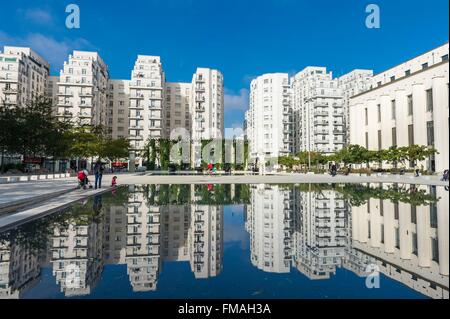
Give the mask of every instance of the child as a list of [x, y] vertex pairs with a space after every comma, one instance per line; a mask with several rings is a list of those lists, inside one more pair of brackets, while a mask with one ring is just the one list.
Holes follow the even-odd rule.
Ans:
[[117, 176], [114, 176], [112, 179], [111, 183], [111, 187], [116, 187], [117, 185]]

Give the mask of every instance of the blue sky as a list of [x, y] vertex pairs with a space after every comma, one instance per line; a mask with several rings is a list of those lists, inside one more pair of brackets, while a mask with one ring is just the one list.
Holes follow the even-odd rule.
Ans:
[[[449, 0], [339, 0], [258, 0], [153, 0], [149, 1], [129, 0], [125, 1], [87, 0], [15, 0], [2, 2], [0, 6], [0, 45], [25, 45], [33, 48], [52, 63], [52, 74], [58, 74], [60, 66], [72, 49], [97, 50], [109, 66], [112, 78], [129, 78], [137, 54], [160, 55], [168, 81], [190, 81], [196, 66], [218, 68], [224, 73], [226, 92], [226, 127], [241, 124], [247, 104], [249, 82], [255, 76], [270, 72], [296, 72], [309, 65], [327, 66], [336, 76], [357, 68], [369, 68], [378, 72], [448, 41], [449, 15]], [[71, 3], [79, 5], [81, 13], [81, 29], [67, 29], [65, 25], [65, 7]], [[376, 3], [381, 10], [381, 29], [366, 29], [366, 5]]]

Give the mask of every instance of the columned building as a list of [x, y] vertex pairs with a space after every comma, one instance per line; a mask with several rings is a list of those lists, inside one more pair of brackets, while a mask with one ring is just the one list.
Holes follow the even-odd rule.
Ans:
[[393, 146], [401, 147], [415, 144], [433, 146], [440, 153], [418, 164], [431, 171], [438, 172], [448, 169], [449, 153], [449, 70], [448, 57], [449, 48], [448, 43], [374, 76], [372, 80], [371, 89], [360, 94], [353, 96], [350, 101], [350, 143], [360, 145], [372, 150], [388, 149]]
[[62, 119], [69, 120], [76, 124], [99, 125], [107, 126], [106, 114], [107, 110], [107, 95], [109, 75], [108, 67], [97, 52], [74, 51], [64, 63], [63, 69], [60, 72], [57, 95], [57, 116]]
[[293, 101], [293, 108], [295, 115], [295, 127], [296, 125], [294, 148], [295, 153], [305, 151], [328, 153], [333, 153], [342, 149], [345, 143], [345, 131], [343, 94], [337, 80], [332, 78], [332, 73], [327, 71], [325, 67], [308, 67], [296, 74], [291, 80], [294, 98]]
[[275, 73], [273, 74], [266, 74], [258, 77], [251, 82], [250, 99], [249, 109], [246, 113], [246, 132], [249, 143], [249, 154], [252, 159], [259, 159], [262, 163], [264, 158], [271, 158], [289, 155], [292, 151], [292, 133], [293, 125], [292, 121], [291, 92], [288, 74], [284, 73]]
[[13, 106], [24, 107], [30, 102], [39, 97], [45, 96], [47, 87], [47, 83], [50, 71], [50, 66], [48, 62], [30, 48], [20, 47], [5, 46], [3, 52], [0, 52], [0, 103], [5, 103]]

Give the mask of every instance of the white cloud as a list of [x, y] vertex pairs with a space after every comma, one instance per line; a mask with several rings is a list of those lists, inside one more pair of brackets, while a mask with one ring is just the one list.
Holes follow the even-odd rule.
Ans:
[[19, 12], [19, 13], [23, 13], [23, 17], [26, 19], [35, 23], [44, 24], [52, 24], [53, 22], [53, 18], [50, 12], [50, 11], [38, 8], [34, 8], [36, 9], [27, 9], [27, 10], [23, 12]]
[[88, 41], [82, 38], [57, 40], [51, 37], [38, 33], [31, 33], [24, 37], [12, 37], [5, 33], [0, 31], [0, 43], [12, 46], [23, 46], [30, 47], [44, 58], [50, 63], [52, 70], [58, 72], [61, 68], [65, 60], [67, 60], [69, 54], [74, 50], [95, 50], [95, 47]]
[[240, 89], [238, 95], [233, 92], [227, 89], [225, 89], [224, 101], [225, 103], [225, 109], [226, 111], [231, 110], [246, 110], [248, 109], [249, 99], [249, 92], [247, 89], [244, 88]]

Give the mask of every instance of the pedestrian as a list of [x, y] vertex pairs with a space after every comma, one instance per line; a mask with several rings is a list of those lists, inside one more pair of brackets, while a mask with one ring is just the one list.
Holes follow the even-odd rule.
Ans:
[[415, 177], [419, 177], [420, 173], [419, 175], [420, 170], [418, 166], [416, 164], [414, 171], [415, 169]]
[[100, 188], [101, 188], [102, 178], [104, 170], [104, 164], [100, 161], [102, 160], [98, 159], [94, 167], [95, 183], [95, 189]]
[[443, 175], [441, 179], [441, 181], [448, 181], [449, 177], [449, 171], [447, 168], [445, 171], [444, 169]]
[[331, 166], [331, 175], [334, 177], [336, 175], [337, 171], [337, 167], [335, 163], [334, 162]]

